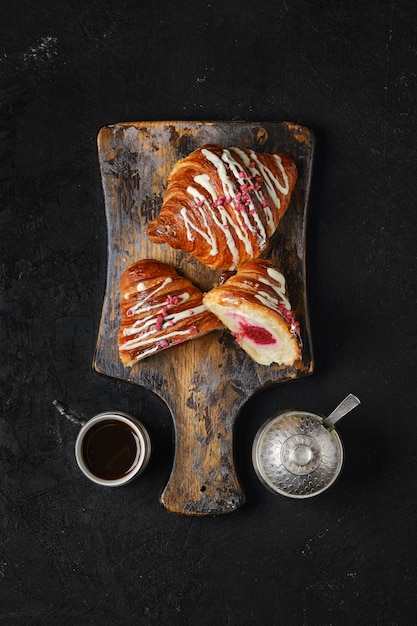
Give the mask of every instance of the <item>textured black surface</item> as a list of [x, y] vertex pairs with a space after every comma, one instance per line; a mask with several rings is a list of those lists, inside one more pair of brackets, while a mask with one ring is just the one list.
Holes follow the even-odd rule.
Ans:
[[[417, 570], [416, 449], [416, 193], [417, 10], [414, 1], [353, 3], [314, 1], [142, 2], [138, 0], [29, 2], [17, 0], [2, 8], [0, 64], [1, 236], [0, 622], [9, 625], [90, 624], [225, 625], [407, 625], [415, 622]], [[95, 374], [91, 365], [100, 316], [106, 270], [106, 232], [95, 141], [99, 128], [113, 122], [151, 119], [212, 119], [289, 120], [311, 127], [317, 135], [317, 155], [308, 236], [309, 304], [317, 369], [311, 378], [273, 388], [246, 403], [236, 426], [236, 462], [249, 500], [236, 514], [198, 519], [168, 514], [157, 501], [172, 465], [172, 423], [165, 405], [149, 392]], [[293, 406], [327, 413], [350, 391], [363, 402], [338, 428], [345, 445], [346, 462], [340, 479], [330, 491], [306, 502], [271, 495], [258, 482], [250, 462], [251, 443], [258, 428], [272, 412]], [[150, 431], [155, 449], [148, 471], [135, 484], [119, 490], [104, 490], [89, 483], [76, 468], [73, 449], [78, 426], [59, 415], [52, 403], [56, 398], [86, 418], [113, 407], [140, 416]]]

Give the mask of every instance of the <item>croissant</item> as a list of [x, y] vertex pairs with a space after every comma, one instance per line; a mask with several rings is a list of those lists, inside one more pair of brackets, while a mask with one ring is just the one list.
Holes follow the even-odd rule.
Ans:
[[174, 269], [164, 263], [151, 259], [143, 259], [129, 266], [122, 275], [120, 281], [121, 309], [121, 321], [118, 337], [119, 356], [124, 365], [129, 366], [153, 353], [202, 335], [222, 326], [216, 317], [208, 311], [202, 301], [203, 293], [188, 280], [178, 275]]
[[175, 249], [180, 249], [192, 255], [211, 269], [235, 269], [247, 261], [259, 257], [267, 247], [271, 237], [288, 207], [297, 176], [296, 164], [288, 155], [280, 154], [256, 153], [252, 150], [233, 147], [226, 149], [219, 145], [205, 145], [176, 163], [168, 178], [168, 184], [160, 214], [148, 224], [147, 235], [153, 243], [165, 243]]
[[292, 365], [301, 357], [302, 347], [299, 326], [293, 314], [286, 290], [286, 282], [284, 276], [269, 260], [257, 259], [245, 264], [230, 278], [223, 284], [214, 288], [205, 295], [203, 301], [207, 308], [215, 314], [232, 333], [239, 344], [253, 360], [262, 365], [270, 365], [274, 363], [281, 365]]

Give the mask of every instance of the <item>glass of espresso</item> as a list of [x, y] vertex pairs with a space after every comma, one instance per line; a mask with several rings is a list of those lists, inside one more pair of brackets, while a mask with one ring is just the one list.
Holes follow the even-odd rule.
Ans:
[[106, 412], [95, 416], [86, 422], [81, 429], [76, 440], [75, 449], [76, 460], [81, 470], [89, 479], [98, 484], [109, 487], [124, 485], [140, 475], [145, 469], [150, 459], [151, 445], [149, 435], [141, 422], [135, 418], [127, 414], [119, 412]]

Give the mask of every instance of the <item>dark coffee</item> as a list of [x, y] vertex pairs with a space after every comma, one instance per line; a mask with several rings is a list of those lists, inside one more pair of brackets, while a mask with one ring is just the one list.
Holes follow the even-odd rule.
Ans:
[[110, 419], [99, 422], [91, 427], [85, 435], [82, 444], [82, 454], [88, 470], [97, 477], [107, 480], [115, 480], [125, 477], [136, 465], [140, 455], [140, 443], [136, 434], [129, 425], [120, 421]]

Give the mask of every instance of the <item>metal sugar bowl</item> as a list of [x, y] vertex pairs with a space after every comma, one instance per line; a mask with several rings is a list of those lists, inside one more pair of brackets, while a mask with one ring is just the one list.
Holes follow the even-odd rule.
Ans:
[[293, 498], [308, 498], [322, 493], [334, 483], [342, 468], [344, 454], [341, 440], [334, 427], [335, 423], [354, 408], [360, 404], [360, 400], [350, 393], [327, 418], [307, 411], [297, 410], [284, 410], [266, 421], [258, 431], [253, 442], [252, 457], [255, 472], [262, 483], [271, 491]]

